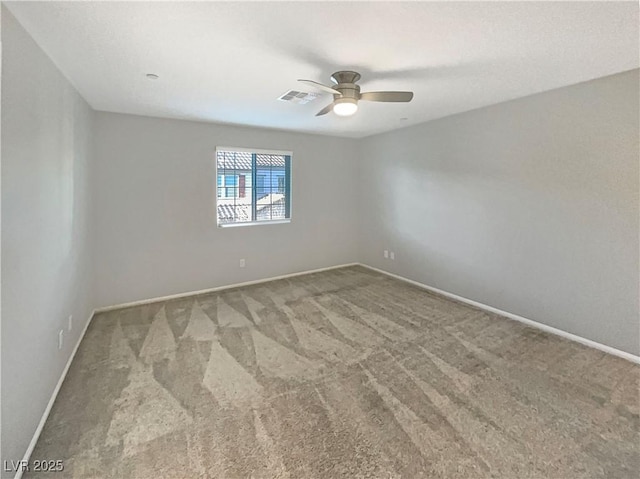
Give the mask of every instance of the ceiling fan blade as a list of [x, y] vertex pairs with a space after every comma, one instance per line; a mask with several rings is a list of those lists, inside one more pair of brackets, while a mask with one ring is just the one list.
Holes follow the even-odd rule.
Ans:
[[413, 92], [385, 91], [379, 92], [367, 92], [360, 95], [360, 100], [383, 102], [408, 102], [412, 100], [413, 96]]
[[324, 108], [318, 112], [315, 116], [321, 116], [326, 114], [333, 110], [334, 102], [332, 102]]
[[341, 95], [341, 92], [330, 87], [314, 81], [310, 80], [299, 79], [298, 81], [309, 85], [328, 93], [336, 94]]

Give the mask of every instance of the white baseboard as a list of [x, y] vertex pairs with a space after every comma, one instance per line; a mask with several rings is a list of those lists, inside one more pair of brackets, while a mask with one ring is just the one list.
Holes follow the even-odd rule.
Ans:
[[338, 265], [310, 270], [292, 273], [250, 281], [232, 284], [206, 289], [181, 293], [130, 302], [105, 307], [97, 308], [94, 313], [100, 313], [130, 307], [170, 300], [204, 294], [229, 289], [258, 284], [298, 276], [358, 265], [360, 263], [348, 263]]
[[525, 324], [552, 334], [559, 336], [622, 358], [635, 363], [640, 364], [640, 356], [635, 355], [582, 337], [523, 317], [449, 292], [400, 276], [365, 264], [360, 263], [361, 266], [380, 273], [411, 284], [434, 293], [456, 300], [499, 315]]
[[[24, 455], [22, 464], [27, 464], [35, 447], [46, 422], [50, 413], [57, 396], [79, 347], [92, 320], [95, 315], [95, 309], [91, 314], [84, 327], [65, 366], [47, 405], [30, 443]], [[22, 479], [23, 471], [19, 469], [13, 479]]]

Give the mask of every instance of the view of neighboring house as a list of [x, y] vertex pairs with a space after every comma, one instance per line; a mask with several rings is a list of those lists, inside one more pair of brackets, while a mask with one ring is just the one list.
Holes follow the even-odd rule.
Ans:
[[285, 157], [281, 155], [269, 155], [257, 154], [255, 161], [255, 171], [253, 171], [253, 163], [252, 153], [242, 152], [220, 151], [217, 155], [217, 203], [219, 223], [224, 223], [252, 221], [252, 210], [255, 201], [255, 220], [276, 220], [285, 218], [285, 206], [286, 180]]

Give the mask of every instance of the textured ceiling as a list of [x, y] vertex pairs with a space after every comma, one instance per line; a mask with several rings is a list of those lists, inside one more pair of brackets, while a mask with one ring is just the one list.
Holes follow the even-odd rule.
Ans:
[[[7, 2], [7, 6], [94, 108], [107, 111], [258, 126], [352, 137], [364, 136], [639, 67], [637, 2], [500, 3], [408, 2], [281, 2], [191, 2]], [[410, 104], [361, 103], [359, 112], [353, 117], [341, 118], [331, 114], [319, 118], [313, 115], [332, 100], [330, 94], [304, 105], [281, 102], [276, 99], [289, 89], [310, 90], [295, 81], [300, 77], [328, 83], [331, 72], [351, 68], [362, 73], [361, 90], [413, 90], [416, 96]], [[147, 80], [145, 73], [158, 73], [159, 80]]]

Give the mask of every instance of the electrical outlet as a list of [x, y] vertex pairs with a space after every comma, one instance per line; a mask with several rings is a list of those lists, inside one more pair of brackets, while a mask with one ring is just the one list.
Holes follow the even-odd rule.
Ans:
[[244, 268], [246, 264], [244, 257], [243, 259], [240, 259], [239, 263], [239, 267], [242, 268]]
[[389, 252], [388, 250], [384, 250], [383, 255], [385, 256], [383, 257], [388, 259], [389, 257]]
[[68, 320], [68, 331], [71, 331], [73, 327], [73, 315], [69, 315]]
[[58, 349], [61, 350], [63, 346], [63, 339], [64, 331], [65, 330], [61, 329], [58, 334]]
[[395, 260], [395, 254], [392, 250], [390, 253], [390, 258], [391, 260]]

